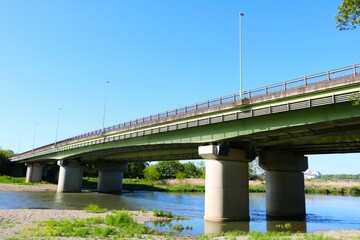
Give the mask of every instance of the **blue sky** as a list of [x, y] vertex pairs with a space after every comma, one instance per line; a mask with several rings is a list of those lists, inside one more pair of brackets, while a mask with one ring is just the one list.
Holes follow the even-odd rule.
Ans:
[[[102, 124], [106, 81], [110, 81], [107, 98], [105, 125], [111, 125], [190, 104], [238, 92], [239, 88], [239, 11], [244, 12], [243, 23], [243, 90], [250, 89], [336, 68], [359, 63], [359, 50], [360, 28], [353, 31], [337, 31], [334, 20], [340, 0], [271, 1], [159, 0], [150, 1], [142, 0], [95, 1], [83, 0], [52, 1], [2, 0], [0, 6], [0, 102], [1, 109], [0, 126], [0, 146], [4, 149], [10, 148], [17, 152], [31, 149], [35, 140], [35, 147], [54, 142], [59, 111], [61, 107], [58, 135], [58, 140], [101, 128]], [[328, 173], [360, 173], [360, 154], [310, 157], [310, 169]]]

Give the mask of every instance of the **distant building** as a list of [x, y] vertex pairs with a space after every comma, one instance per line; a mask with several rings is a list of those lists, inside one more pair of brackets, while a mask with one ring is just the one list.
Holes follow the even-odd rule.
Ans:
[[312, 171], [308, 169], [308, 171], [307, 169], [304, 173], [304, 178], [307, 179], [321, 178], [322, 176], [322, 174], [318, 171]]

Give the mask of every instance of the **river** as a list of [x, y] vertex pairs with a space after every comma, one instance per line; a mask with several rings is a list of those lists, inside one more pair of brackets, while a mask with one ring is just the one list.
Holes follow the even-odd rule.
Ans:
[[[317, 195], [306, 195], [306, 209], [307, 213], [305, 221], [297, 221], [293, 220], [281, 221], [266, 219], [265, 194], [259, 193], [250, 193], [250, 222], [222, 223], [214, 223], [203, 220], [204, 210], [204, 194], [200, 193], [174, 193], [156, 192], [136, 191], [134, 192], [125, 192], [119, 195], [104, 194], [87, 192], [79, 193], [30, 192], [0, 192], [0, 209], [42, 208], [49, 209], [82, 209], [89, 204], [96, 204], [102, 207], [110, 209], [146, 210], [161, 209], [165, 211], [170, 211], [174, 214], [189, 217], [189, 220], [172, 221], [172, 224], [180, 224], [185, 227], [189, 225], [189, 229], [184, 229], [182, 233], [187, 234], [194, 235], [206, 233], [217, 233], [229, 230], [258, 231], [274, 231], [281, 230], [280, 225], [284, 226], [286, 223], [290, 223], [292, 231], [310, 232], [319, 230], [352, 229], [360, 229], [360, 197]], [[160, 227], [154, 223], [148, 223], [148, 226], [166, 230], [170, 227], [167, 225]]]

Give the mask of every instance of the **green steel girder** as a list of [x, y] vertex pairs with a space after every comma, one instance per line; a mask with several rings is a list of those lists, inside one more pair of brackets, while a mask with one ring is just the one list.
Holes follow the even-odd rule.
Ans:
[[[84, 139], [64, 145], [45, 149], [42, 151], [16, 156], [11, 160], [19, 162], [48, 161], [71, 159], [80, 159], [84, 161], [95, 161], [99, 159], [120, 160], [144, 160], [148, 161], [160, 159], [168, 160], [175, 159], [191, 159], [198, 158], [197, 147], [204, 144], [215, 143], [225, 143], [243, 149], [279, 149], [305, 153], [354, 152], [360, 151], [357, 139], [360, 127], [360, 109], [352, 106], [348, 99], [336, 101], [336, 96], [353, 92], [359, 92], [359, 83], [347, 86], [278, 99], [250, 105], [228, 106], [223, 109], [216, 109], [204, 111], [198, 114], [191, 114], [182, 118], [176, 118], [169, 121], [161, 121], [152, 125], [145, 125], [139, 128], [131, 128], [88, 139]], [[305, 106], [295, 110], [290, 108], [291, 104]], [[338, 150], [330, 150], [334, 146], [338, 146]], [[274, 112], [281, 108], [283, 112]]]

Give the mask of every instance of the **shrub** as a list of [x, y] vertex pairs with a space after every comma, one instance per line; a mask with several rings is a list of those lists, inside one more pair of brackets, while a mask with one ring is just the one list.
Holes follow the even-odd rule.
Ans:
[[118, 227], [122, 226], [125, 224], [134, 223], [132, 216], [126, 211], [120, 211], [115, 214], [109, 215], [106, 216], [105, 223], [108, 225]]
[[145, 168], [144, 173], [144, 177], [148, 180], [154, 181], [159, 180], [161, 179], [161, 175], [159, 171], [157, 170], [156, 166], [152, 165], [154, 166], [147, 166], [149, 167]]
[[102, 208], [99, 206], [95, 204], [91, 204], [87, 205], [84, 209], [86, 212], [91, 213], [103, 213], [109, 211], [105, 208]]

